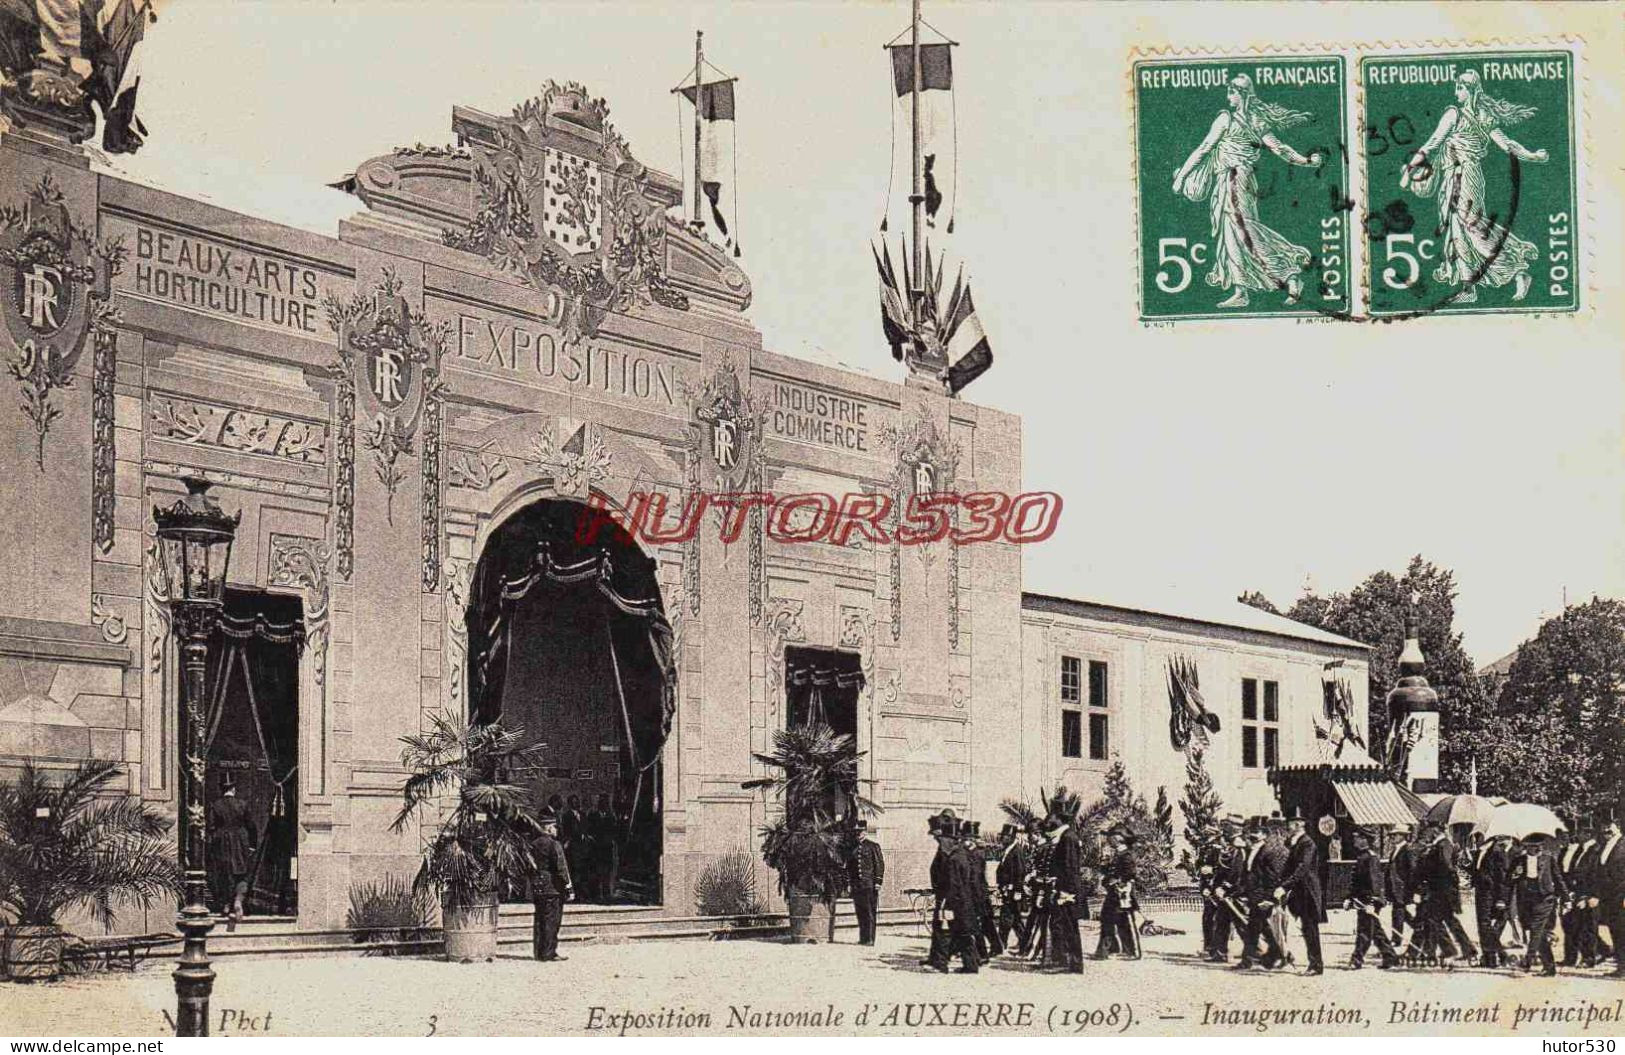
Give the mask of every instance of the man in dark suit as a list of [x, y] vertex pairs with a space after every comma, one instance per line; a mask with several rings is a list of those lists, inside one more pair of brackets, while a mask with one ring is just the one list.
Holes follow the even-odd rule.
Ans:
[[532, 842], [531, 851], [536, 866], [530, 880], [533, 909], [533, 956], [537, 961], [552, 962], [566, 959], [557, 953], [558, 935], [562, 920], [563, 904], [573, 896], [572, 881], [564, 850], [557, 837], [558, 818], [551, 808], [545, 808], [538, 818], [540, 832]]
[[1083, 959], [1081, 939], [1079, 932], [1079, 909], [1082, 902], [1081, 845], [1076, 834], [1062, 818], [1052, 814], [1046, 822], [1052, 844], [1050, 859], [1051, 890], [1054, 902], [1049, 913], [1051, 960], [1060, 971], [1067, 973], [1083, 973]]
[[1406, 933], [1408, 926], [1414, 932], [1416, 922], [1411, 911], [1411, 899], [1413, 876], [1416, 865], [1416, 851], [1411, 842], [1411, 829], [1400, 828], [1395, 831], [1393, 842], [1387, 860], [1385, 875], [1390, 906], [1390, 925], [1392, 941], [1396, 947], [1402, 950], [1409, 944]]
[[945, 810], [940, 814], [929, 817], [928, 828], [931, 836], [937, 845], [937, 851], [929, 867], [930, 882], [933, 895], [933, 906], [930, 950], [922, 965], [946, 971], [950, 946], [945, 909], [949, 885], [951, 843], [955, 820], [951, 810]]
[[1477, 848], [1472, 861], [1471, 875], [1474, 894], [1476, 923], [1481, 951], [1481, 966], [1496, 967], [1505, 965], [1507, 958], [1501, 943], [1501, 934], [1506, 922], [1508, 909], [1512, 901], [1510, 872], [1511, 864], [1508, 852], [1510, 836], [1501, 835], [1484, 842]]
[[981, 838], [979, 821], [971, 821], [968, 837], [964, 840], [966, 849], [976, 867], [976, 881], [980, 902], [977, 940], [979, 956], [984, 961], [1003, 953], [1004, 944], [999, 932], [998, 921], [994, 908], [992, 889], [987, 872], [988, 861]]
[[[950, 952], [959, 954], [962, 963], [958, 973], [978, 973], [980, 965], [977, 942], [981, 929], [981, 898], [985, 881], [983, 862], [968, 847], [972, 831], [968, 819], [955, 822], [948, 848], [947, 888], [943, 911], [947, 919], [951, 945]], [[947, 964], [945, 960], [937, 969], [947, 971]]]
[[1001, 942], [1004, 946], [1025, 949], [1029, 943], [1026, 930], [1029, 908], [1026, 887], [1027, 878], [1031, 865], [1031, 855], [1028, 849], [1026, 833], [1013, 824], [1005, 824], [1001, 832], [1002, 852], [995, 874], [1001, 900], [999, 927]]
[[1320, 877], [1318, 848], [1307, 834], [1304, 819], [1295, 809], [1287, 821], [1287, 855], [1284, 873], [1277, 893], [1299, 920], [1307, 956], [1306, 975], [1320, 975], [1324, 973], [1319, 926], [1325, 919], [1325, 909]]
[[1560, 869], [1548, 839], [1535, 834], [1524, 841], [1525, 849], [1522, 869], [1515, 878], [1521, 916], [1527, 924], [1527, 949], [1520, 966], [1523, 971], [1531, 970], [1536, 956], [1542, 961], [1542, 976], [1555, 976], [1557, 972], [1552, 947], [1552, 933], [1558, 907], [1564, 891]]
[[1135, 888], [1137, 873], [1133, 850], [1134, 840], [1131, 832], [1125, 827], [1119, 826], [1108, 832], [1109, 856], [1101, 868], [1104, 891], [1100, 914], [1100, 933], [1093, 959], [1104, 960], [1113, 952], [1139, 959], [1141, 953], [1134, 917], [1137, 907]]
[[1419, 928], [1437, 950], [1440, 964], [1450, 965], [1460, 956], [1475, 960], [1480, 955], [1458, 918], [1462, 908], [1459, 875], [1456, 866], [1455, 853], [1444, 828], [1430, 828], [1423, 840], [1427, 847], [1418, 859], [1415, 889], [1412, 894], [1412, 904], [1416, 906]]
[[1598, 843], [1594, 824], [1589, 818], [1577, 825], [1576, 841], [1579, 846], [1565, 877], [1569, 884], [1572, 907], [1564, 922], [1565, 966], [1595, 966], [1600, 959], [1599, 952], [1598, 920], [1596, 910], [1595, 877]]
[[1599, 921], [1608, 928], [1616, 967], [1612, 976], [1625, 978], [1625, 839], [1621, 836], [1620, 814], [1618, 810], [1606, 809], [1604, 817], [1595, 873], [1595, 890], [1599, 902], [1598, 913]]
[[1261, 963], [1268, 968], [1285, 963], [1285, 952], [1277, 938], [1270, 917], [1282, 909], [1275, 896], [1285, 872], [1287, 856], [1279, 844], [1267, 838], [1267, 818], [1255, 817], [1244, 862], [1242, 896], [1249, 909], [1248, 921], [1244, 934], [1241, 958], [1232, 970], [1249, 970], [1254, 967], [1260, 941], [1265, 946]]
[[847, 877], [859, 928], [859, 944], [874, 945], [879, 891], [884, 879], [884, 857], [880, 847], [868, 836], [867, 823], [862, 817], [855, 819], [852, 824], [854, 844], [847, 862]]
[[1355, 948], [1349, 964], [1350, 969], [1361, 969], [1367, 951], [1374, 943], [1381, 956], [1381, 969], [1387, 969], [1397, 965], [1398, 959], [1379, 915], [1387, 894], [1382, 864], [1373, 849], [1374, 833], [1367, 828], [1354, 828], [1352, 836], [1356, 852], [1347, 905], [1357, 912]]

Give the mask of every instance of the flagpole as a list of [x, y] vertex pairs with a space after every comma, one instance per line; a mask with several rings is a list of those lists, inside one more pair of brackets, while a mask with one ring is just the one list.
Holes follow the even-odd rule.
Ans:
[[922, 277], [922, 236], [924, 197], [922, 190], [922, 133], [920, 123], [920, 98], [922, 67], [920, 42], [921, 0], [912, 0], [911, 41], [912, 74], [911, 91], [912, 157], [911, 165], [912, 257], [912, 277], [910, 293], [911, 321], [916, 334], [920, 328], [923, 296]]
[[695, 63], [694, 130], [693, 222], [697, 230], [703, 224], [700, 205], [702, 173], [700, 155], [701, 147], [702, 68], [703, 60], [702, 43], [703, 31], [696, 31]]

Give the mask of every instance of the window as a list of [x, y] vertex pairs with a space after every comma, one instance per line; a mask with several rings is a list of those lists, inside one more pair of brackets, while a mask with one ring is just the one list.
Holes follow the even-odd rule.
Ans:
[[1065, 703], [1078, 704], [1081, 699], [1080, 693], [1081, 687], [1081, 665], [1078, 657], [1062, 655], [1061, 660], [1061, 701]]
[[[1242, 680], [1242, 764], [1244, 769], [1273, 768], [1277, 766], [1279, 755], [1279, 682], [1247, 678]], [[1262, 709], [1259, 705], [1262, 694]]]
[[1107, 759], [1109, 752], [1108, 680], [1108, 665], [1101, 661], [1089, 661], [1089, 759], [1102, 761]]
[[1069, 758], [1081, 758], [1081, 711], [1070, 709], [1063, 709], [1061, 713], [1062, 719], [1062, 756]]

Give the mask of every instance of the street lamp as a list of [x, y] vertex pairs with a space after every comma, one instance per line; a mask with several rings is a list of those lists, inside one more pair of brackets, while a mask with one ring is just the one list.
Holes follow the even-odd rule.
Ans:
[[204, 709], [208, 642], [222, 609], [231, 545], [242, 514], [227, 515], [207, 493], [211, 483], [201, 478], [183, 478], [188, 493], [168, 508], [153, 508], [176, 637], [181, 645], [182, 691], [178, 725], [180, 753], [178, 842], [184, 879], [184, 902], [176, 923], [184, 938], [183, 954], [173, 975], [177, 997], [176, 1036], [207, 1036], [209, 1001], [215, 976], [207, 956], [206, 939], [214, 923], [206, 903], [205, 775], [206, 757]]

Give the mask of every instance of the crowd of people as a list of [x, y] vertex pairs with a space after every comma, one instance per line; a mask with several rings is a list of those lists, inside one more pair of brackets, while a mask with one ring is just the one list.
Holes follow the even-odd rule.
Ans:
[[[1373, 954], [1378, 968], [1477, 966], [1556, 974], [1559, 966], [1579, 970], [1612, 969], [1613, 976], [1625, 977], [1625, 845], [1616, 813], [1550, 836], [1470, 838], [1460, 846], [1439, 826], [1355, 827], [1351, 835], [1355, 856], [1341, 909], [1354, 913], [1355, 945], [1346, 968], [1359, 970]], [[1084, 957], [1078, 922], [1089, 917], [1089, 894], [1100, 894], [1099, 935], [1092, 957], [1141, 957], [1142, 916], [1133, 831], [1122, 824], [1107, 830], [1091, 870], [1083, 869], [1083, 844], [1071, 818], [1052, 812], [1040, 822], [1005, 825], [991, 854], [978, 825], [946, 810], [928, 820], [938, 850], [930, 866], [931, 944], [923, 965], [947, 972], [957, 957], [960, 973], [976, 973], [989, 958], [1008, 954], [1046, 970], [1081, 973]], [[1293, 950], [1301, 943], [1304, 974], [1321, 975], [1326, 969], [1320, 931], [1330, 908], [1319, 846], [1301, 816], [1229, 816], [1204, 829], [1189, 863], [1202, 900], [1201, 953], [1208, 960], [1242, 970], [1282, 970], [1298, 962]], [[873, 943], [874, 898], [883, 869], [877, 846], [860, 832], [852, 855], [869, 863], [850, 875], [864, 943]], [[1464, 890], [1471, 892], [1476, 941], [1464, 924]]]

